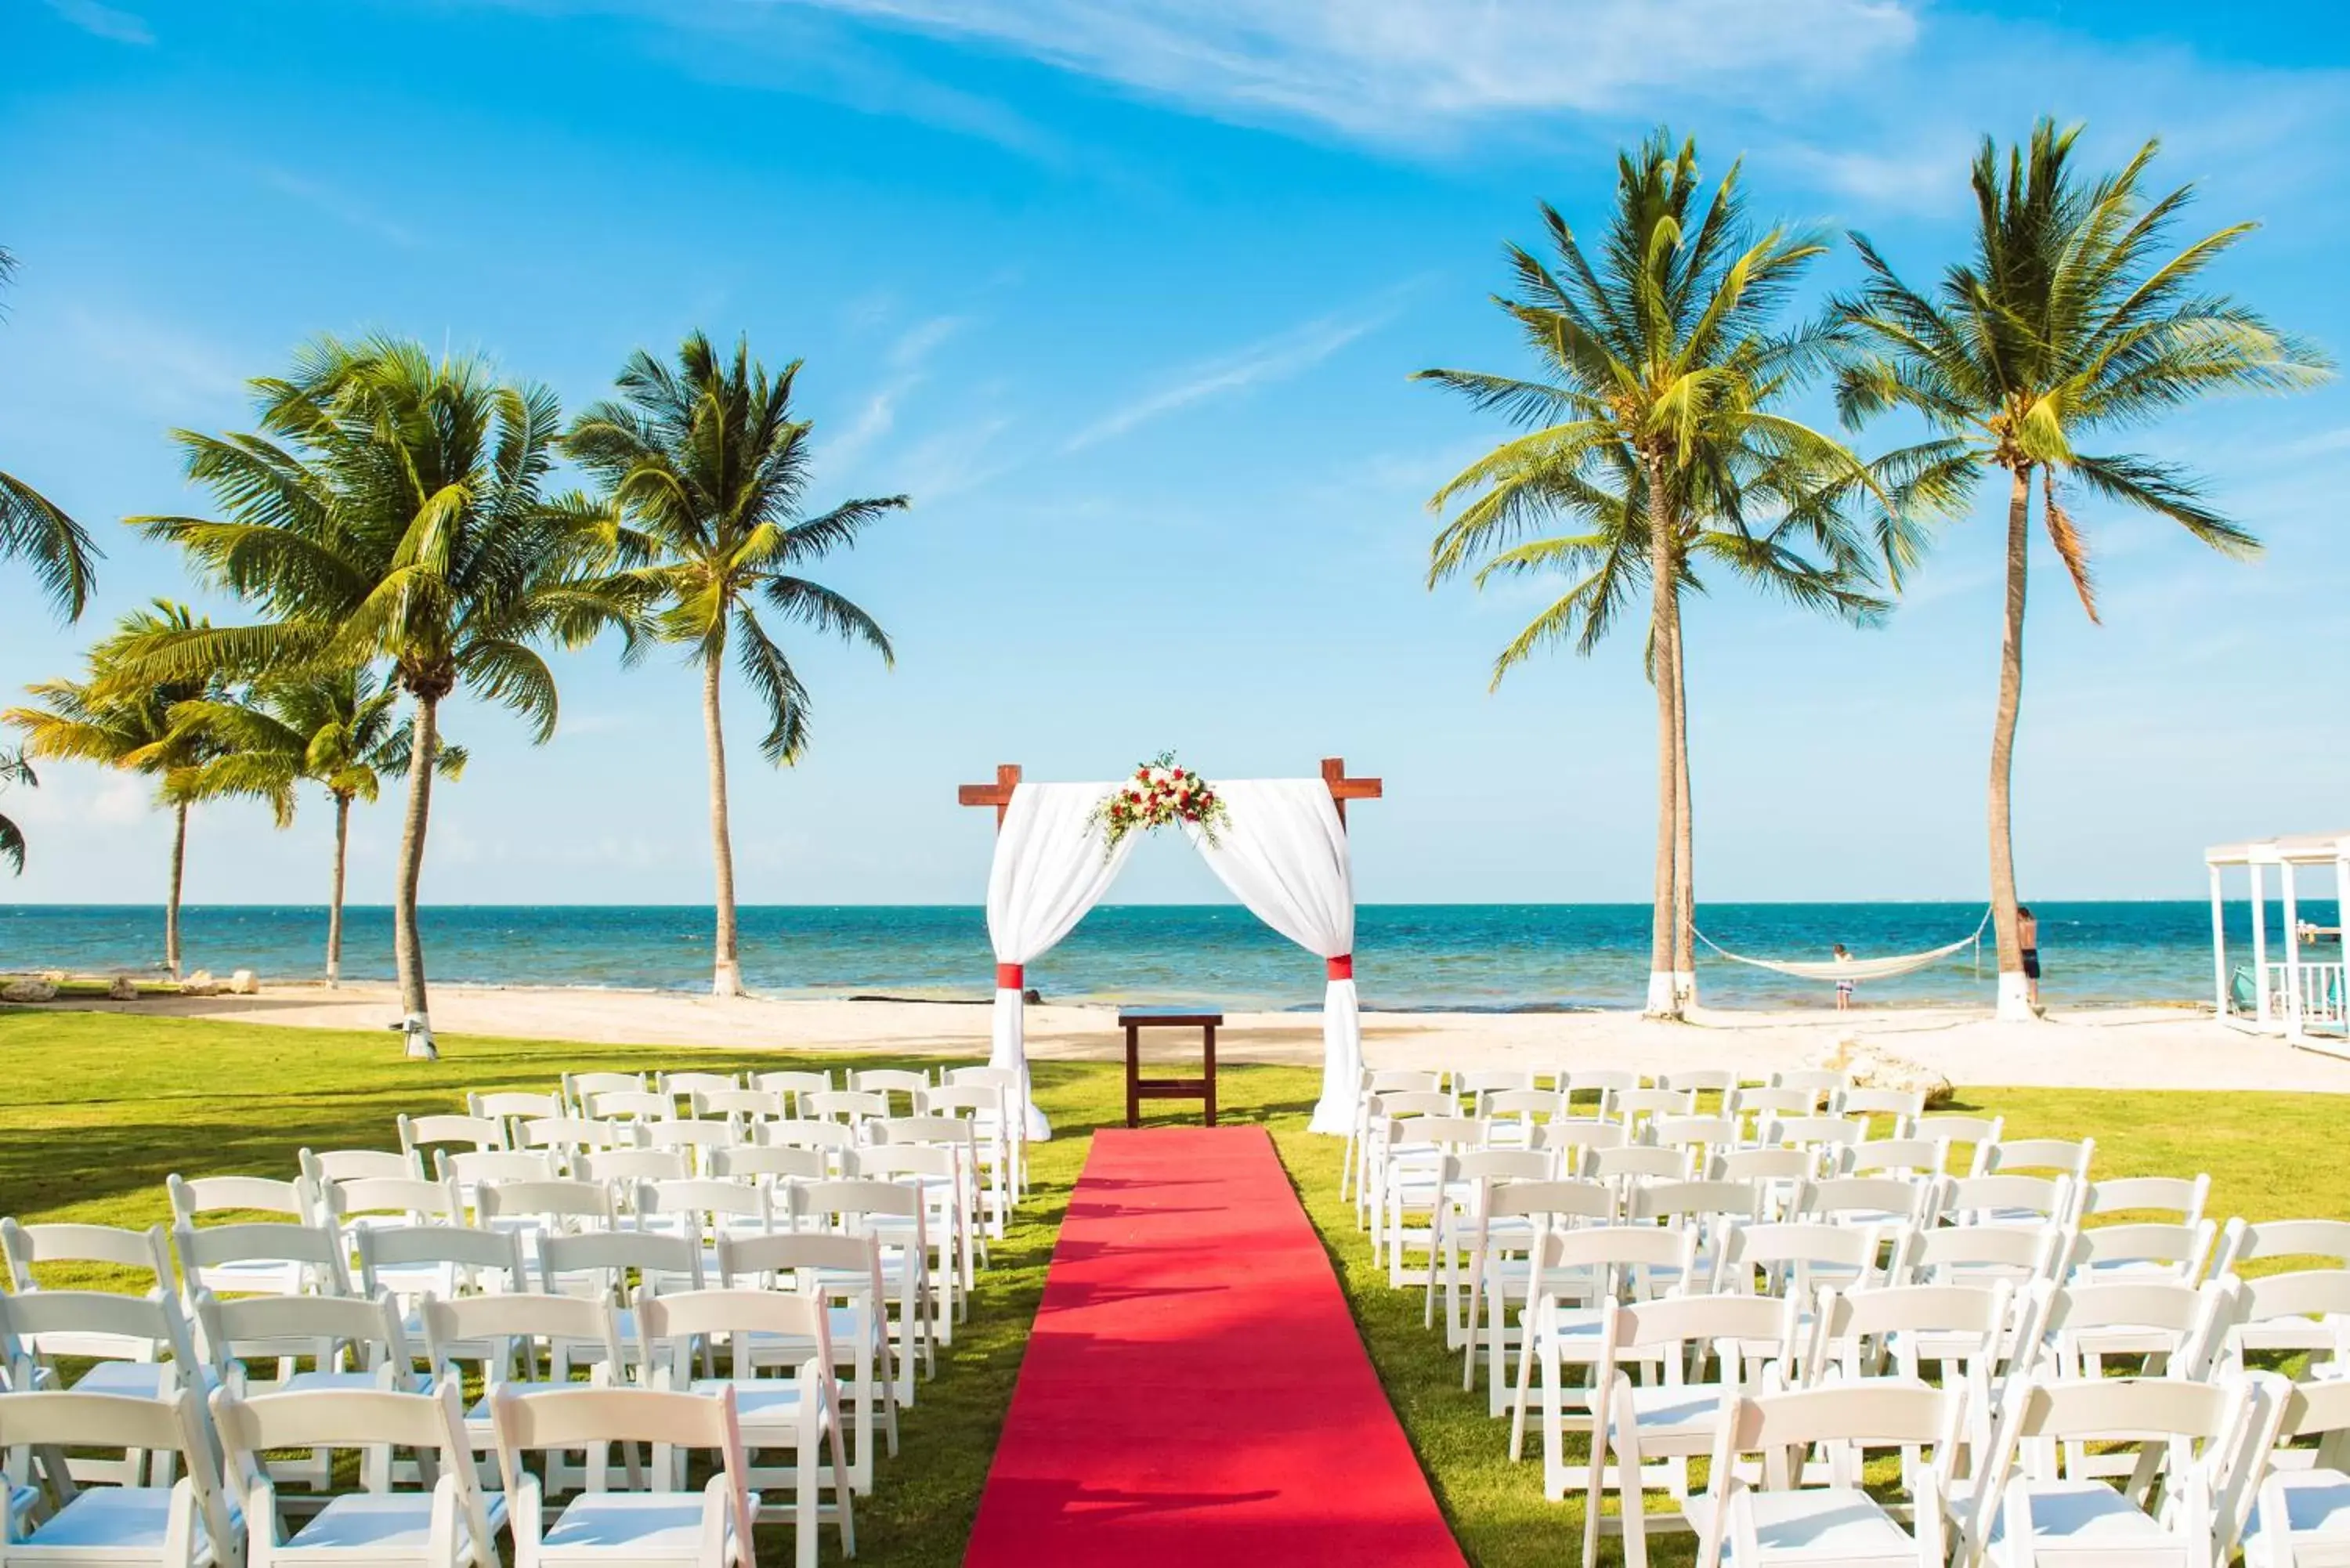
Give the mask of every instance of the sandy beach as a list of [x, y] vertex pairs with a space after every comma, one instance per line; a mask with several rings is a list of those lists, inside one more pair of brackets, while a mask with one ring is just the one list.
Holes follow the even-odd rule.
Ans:
[[[2230, 1028], [2203, 1012], [2166, 1006], [2062, 1012], [2037, 1024], [2000, 1024], [1984, 1010], [1923, 1008], [1699, 1012], [1691, 1023], [1655, 1023], [1628, 1012], [1548, 1013], [1365, 1013], [1365, 1054], [1371, 1065], [1634, 1067], [1644, 1072], [1713, 1067], [1765, 1070], [1815, 1063], [1852, 1039], [1939, 1070], [1956, 1085], [2350, 1092], [2350, 1064]], [[673, 992], [445, 986], [433, 990], [433, 1022], [442, 1033], [800, 1053], [830, 1050], [975, 1057], [987, 1051], [988, 1010], [983, 1005], [920, 1002], [716, 998]], [[122, 1011], [308, 1028], [380, 1029], [398, 1012], [390, 986], [274, 986], [256, 995], [170, 999], [120, 1005]], [[1110, 1060], [1122, 1049], [1110, 1007], [1041, 1004], [1027, 1010], [1028, 1049], [1035, 1059]], [[1319, 1023], [1310, 1012], [1234, 1012], [1219, 1039], [1223, 1061], [1310, 1064], [1320, 1060]], [[114, 1012], [112, 1004], [59, 1004]]]

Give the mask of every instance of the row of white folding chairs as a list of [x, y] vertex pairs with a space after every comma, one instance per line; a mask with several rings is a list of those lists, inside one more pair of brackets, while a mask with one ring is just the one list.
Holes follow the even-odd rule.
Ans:
[[[2295, 1386], [2259, 1375], [2212, 1380], [2159, 1377], [2020, 1379], [1997, 1395], [1973, 1380], [1939, 1386], [1907, 1379], [1866, 1378], [1786, 1390], [1768, 1380], [1679, 1394], [1673, 1425], [1639, 1428], [1632, 1398], [1611, 1398], [1617, 1433], [1589, 1462], [1585, 1562], [1595, 1562], [1599, 1535], [1610, 1527], [1626, 1534], [1627, 1559], [1644, 1563], [1648, 1532], [1674, 1524], [1695, 1532], [1700, 1568], [1838, 1563], [1844, 1568], [1968, 1568], [1989, 1561], [2006, 1568], [2220, 1568], [2241, 1541], [2249, 1568], [2313, 1568], [2350, 1552], [2350, 1521], [2338, 1501], [2350, 1483], [2337, 1456], [2350, 1417], [2350, 1385]], [[1645, 1489], [1652, 1458], [1666, 1481], [1690, 1456], [1709, 1459], [1706, 1489], [1692, 1495], [1684, 1480], [1669, 1514], [1627, 1502], [1620, 1514], [1602, 1514], [1597, 1501], [1611, 1459], [1626, 1492]], [[1865, 1483], [1864, 1461], [1872, 1452], [1899, 1455], [1902, 1501], [1883, 1503]], [[2327, 1438], [2336, 1452], [2310, 1469], [2278, 1453], [2278, 1440]], [[2126, 1457], [2122, 1486], [2081, 1469], [2085, 1456]]]
[[[462, 1414], [459, 1381], [444, 1376], [422, 1390], [387, 1386], [244, 1394], [224, 1386], [210, 1396], [211, 1432], [200, 1428], [194, 1390], [151, 1400], [82, 1392], [0, 1394], [0, 1445], [23, 1457], [12, 1476], [0, 1564], [80, 1561], [170, 1565], [411, 1563], [437, 1568], [494, 1568], [496, 1534], [507, 1531], [519, 1565], [669, 1562], [729, 1568], [756, 1561], [753, 1531], [769, 1507], [754, 1486], [788, 1487], [797, 1562], [813, 1568], [822, 1521], [831, 1521], [845, 1556], [855, 1554], [853, 1511], [821, 1303], [777, 1292], [724, 1292], [659, 1300], [642, 1311], [646, 1346], [665, 1345], [651, 1387], [494, 1386], [483, 1407], [502, 1486], [481, 1486], [473, 1455], [484, 1444]], [[281, 1504], [268, 1453], [290, 1448], [356, 1450], [370, 1458], [399, 1447], [429, 1465], [429, 1481], [402, 1493], [381, 1465], [365, 1491], [330, 1496], [304, 1521]], [[527, 1459], [542, 1454], [550, 1471], [570, 1449], [626, 1449], [631, 1490], [591, 1487], [547, 1520], [547, 1485]], [[175, 1455], [177, 1480], [86, 1490], [62, 1456], [68, 1447]], [[731, 1377], [695, 1378], [692, 1343], [708, 1338], [731, 1345]], [[697, 1501], [686, 1487], [686, 1455], [696, 1450], [715, 1454], [717, 1472]], [[752, 1366], [750, 1347], [780, 1341], [806, 1346]], [[754, 1469], [749, 1456], [764, 1450], [792, 1461]], [[651, 1465], [638, 1462], [638, 1445], [651, 1447]]]
[[[1945, 1173], [1947, 1141], [1921, 1138], [1862, 1139], [1857, 1123], [1767, 1123], [1762, 1142], [1733, 1143], [1731, 1125], [1719, 1118], [1684, 1118], [1659, 1124], [1649, 1136], [1635, 1139], [1616, 1124], [1579, 1121], [1518, 1127], [1505, 1120], [1422, 1113], [1377, 1116], [1366, 1129], [1357, 1205], [1358, 1223], [1376, 1229], [1378, 1207], [1391, 1199], [1395, 1179], [1424, 1180], [1427, 1168], [1446, 1154], [1502, 1149], [1549, 1151], [1561, 1157], [1561, 1172], [1601, 1178], [1750, 1179], [1784, 1184], [1826, 1177], [1939, 1177]], [[1967, 1179], [2043, 1172], [2068, 1194], [2086, 1197], [2085, 1173], [2094, 1151], [2094, 1140], [2029, 1139], [1979, 1146]], [[1854, 1136], [1826, 1136], [1845, 1128]]]
[[1466, 1144], [1435, 1146], [1383, 1166], [1381, 1199], [1371, 1215], [1374, 1257], [1388, 1266], [1390, 1284], [1401, 1286], [1425, 1279], [1406, 1262], [1410, 1251], [1438, 1251], [1448, 1218], [1474, 1208], [1486, 1186], [1527, 1181], [1575, 1183], [1589, 1190], [1576, 1194], [1575, 1212], [1597, 1211], [1606, 1219], [1697, 1217], [1755, 1220], [1815, 1219], [1877, 1224], [2085, 1227], [2092, 1218], [2139, 1217], [2131, 1230], [2135, 1242], [2176, 1247], [2175, 1257], [2199, 1276], [2211, 1251], [2215, 1231], [2205, 1213], [2208, 1178], [2127, 1178], [2078, 1186], [2067, 1176], [1815, 1176], [1800, 1158], [1781, 1168], [1731, 1157], [1714, 1163], [1712, 1176], [1694, 1177], [1695, 1161], [1683, 1151], [1635, 1147], [1596, 1150], [1496, 1149]]
[[[248, 1361], [276, 1361], [276, 1390], [415, 1386], [420, 1353], [432, 1378], [471, 1370], [485, 1384], [511, 1377], [562, 1383], [579, 1371], [609, 1373], [645, 1363], [636, 1345], [650, 1303], [712, 1290], [798, 1290], [828, 1303], [831, 1342], [856, 1418], [851, 1457], [858, 1490], [871, 1487], [871, 1440], [877, 1413], [894, 1454], [898, 1407], [914, 1402], [916, 1368], [936, 1369], [918, 1273], [896, 1270], [875, 1235], [808, 1234], [723, 1238], [706, 1274], [700, 1251], [674, 1238], [616, 1232], [550, 1239], [539, 1279], [527, 1282], [513, 1238], [476, 1231], [421, 1231], [373, 1232], [359, 1294], [219, 1297], [199, 1288], [184, 1312], [174, 1294], [28, 1289], [0, 1296], [0, 1368], [10, 1389], [64, 1389], [71, 1357], [92, 1360], [72, 1385], [77, 1391], [161, 1399], [179, 1389], [249, 1388]], [[416, 1280], [418, 1264], [462, 1261], [463, 1278]], [[438, 1296], [431, 1285], [490, 1286], [479, 1294]], [[299, 1472], [314, 1485], [324, 1483], [322, 1465]]]
[[[2178, 1379], [2245, 1371], [2248, 1328], [2285, 1325], [2330, 1336], [2335, 1357], [2315, 1368], [2321, 1381], [2341, 1381], [2340, 1312], [2350, 1303], [2350, 1273], [2262, 1282], [2071, 1283], [2059, 1289], [2041, 1281], [2016, 1293], [2007, 1282], [1797, 1289], [1793, 1280], [1775, 1296], [1755, 1287], [1751, 1265], [1736, 1289], [1644, 1291], [1633, 1260], [1653, 1261], [1669, 1251], [1653, 1238], [1610, 1236], [1571, 1232], [1547, 1250], [1549, 1268], [1536, 1287], [1513, 1401], [1512, 1458], [1521, 1455], [1531, 1387], [1538, 1379], [1546, 1496], [1563, 1497], [1575, 1478], [1564, 1454], [1570, 1429], [1591, 1438], [1591, 1485], [1601, 1487], [1604, 1440], [1630, 1448], [1651, 1437], [1650, 1454], [1669, 1457], [1662, 1484], [1686, 1496], [1685, 1460], [1704, 1450], [1669, 1446], [1691, 1438], [1700, 1407], [1724, 1389], [1751, 1386], [1759, 1376], [1798, 1387], [1888, 1376], [1915, 1382], [1937, 1367], [1946, 1387], [1963, 1378], [1986, 1390], [2004, 1390], [2027, 1377], [2102, 1378], [2112, 1356], [2146, 1356], [2147, 1370]], [[2074, 1454], [2074, 1473], [2127, 1473], [2106, 1457]], [[1578, 1365], [1591, 1376], [1584, 1387], [1569, 1387], [1565, 1373]], [[1701, 1375], [1710, 1356], [1720, 1369], [1711, 1381]]]
[[[856, 1150], [850, 1176], [645, 1180], [480, 1178], [469, 1197], [454, 1177], [435, 1184], [380, 1178], [334, 1183], [323, 1198], [304, 1184], [248, 1178], [169, 1179], [175, 1220], [171, 1237], [188, 1287], [279, 1293], [348, 1294], [353, 1247], [364, 1251], [381, 1221], [430, 1231], [458, 1229], [469, 1219], [481, 1230], [513, 1234], [531, 1267], [556, 1237], [621, 1231], [677, 1241], [702, 1254], [722, 1236], [804, 1231], [876, 1231], [928, 1296], [935, 1332], [949, 1343], [975, 1285], [976, 1231], [960, 1167], [949, 1150], [910, 1144]], [[204, 1211], [274, 1209], [296, 1221], [197, 1226]]]
[[1419, 1152], [1430, 1146], [1600, 1150], [1646, 1147], [1687, 1152], [1696, 1175], [1723, 1158], [1775, 1155], [1783, 1164], [1808, 1155], [1816, 1173], [1866, 1174], [1881, 1171], [1947, 1172], [1953, 1142], [1972, 1146], [1966, 1175], [2043, 1170], [2085, 1181], [2095, 1148], [2094, 1139], [2004, 1139], [2003, 1128], [1977, 1118], [1930, 1117], [1901, 1124], [1893, 1137], [1872, 1139], [1870, 1123], [1863, 1116], [1765, 1117], [1752, 1126], [1734, 1116], [1668, 1116], [1633, 1125], [1583, 1116], [1540, 1122], [1504, 1106], [1495, 1115], [1461, 1116], [1447, 1095], [1411, 1092], [1373, 1096], [1346, 1179], [1359, 1183], [1358, 1211], [1376, 1200], [1381, 1170], [1397, 1151]]
[[754, 1120], [739, 1115], [636, 1122], [572, 1117], [533, 1119], [510, 1129], [490, 1118], [447, 1116], [401, 1116], [400, 1154], [369, 1150], [305, 1151], [305, 1170], [324, 1179], [416, 1174], [429, 1150], [433, 1175], [454, 1174], [470, 1187], [478, 1171], [537, 1176], [530, 1157], [550, 1160], [555, 1175], [584, 1175], [583, 1161], [654, 1175], [667, 1164], [652, 1156], [671, 1155], [687, 1167], [685, 1174], [714, 1174], [715, 1157], [723, 1149], [808, 1148], [831, 1151], [838, 1172], [847, 1150], [879, 1143], [933, 1143], [959, 1149], [970, 1172], [974, 1205], [983, 1214], [990, 1235], [1000, 1239], [1024, 1180], [1022, 1157], [1001, 1119], [977, 1114], [968, 1101], [995, 1097], [993, 1087], [956, 1087], [938, 1090], [931, 1110], [911, 1116]]

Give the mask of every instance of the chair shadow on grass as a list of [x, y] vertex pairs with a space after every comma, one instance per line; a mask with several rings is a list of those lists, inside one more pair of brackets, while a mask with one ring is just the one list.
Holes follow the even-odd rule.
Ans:
[[1076, 1482], [1049, 1480], [1017, 1480], [1007, 1478], [991, 1482], [991, 1490], [1001, 1493], [1006, 1505], [1024, 1516], [1032, 1516], [1047, 1509], [1055, 1514], [1081, 1513], [1086, 1520], [1120, 1520], [1269, 1501], [1282, 1495], [1274, 1488], [1222, 1491], [1148, 1491], [1113, 1487], [1093, 1487]]

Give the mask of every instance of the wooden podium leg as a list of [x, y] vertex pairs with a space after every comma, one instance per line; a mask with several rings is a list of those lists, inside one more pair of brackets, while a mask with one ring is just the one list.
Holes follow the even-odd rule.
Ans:
[[1216, 1051], [1216, 1026], [1211, 1023], [1203, 1026], [1204, 1044], [1204, 1079], [1203, 1083], [1204, 1125], [1209, 1127], [1217, 1127], [1218, 1116]]
[[1125, 1031], [1126, 1058], [1126, 1125], [1129, 1129], [1139, 1127], [1139, 1027], [1129, 1024]]

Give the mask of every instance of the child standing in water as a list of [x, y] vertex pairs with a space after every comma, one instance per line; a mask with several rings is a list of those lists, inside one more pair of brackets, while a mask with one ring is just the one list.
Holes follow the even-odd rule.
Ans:
[[[1836, 1010], [1841, 1012], [1850, 1011], [1855, 981], [1849, 978], [1840, 978], [1835, 981]], [[1832, 957], [1838, 963], [1849, 961], [1852, 956], [1844, 944], [1839, 942], [1833, 945]]]

